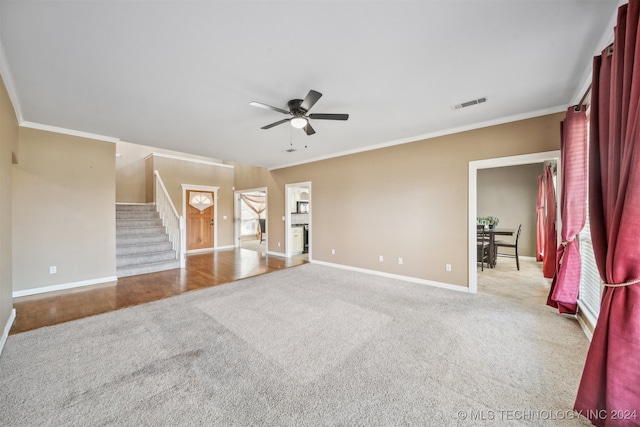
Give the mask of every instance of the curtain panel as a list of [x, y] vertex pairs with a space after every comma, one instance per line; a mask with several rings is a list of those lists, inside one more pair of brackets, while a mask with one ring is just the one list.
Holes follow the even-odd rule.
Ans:
[[638, 34], [638, 25], [640, 13], [638, 0], [631, 0], [619, 8], [613, 48], [608, 48], [594, 59], [590, 129], [589, 170], [591, 233], [596, 260], [601, 277], [606, 284], [602, 296], [600, 313], [589, 349], [574, 408], [577, 411], [588, 416], [593, 424], [599, 426], [640, 426], [640, 192], [640, 38]]
[[548, 164], [545, 168], [545, 207], [546, 211], [545, 218], [545, 244], [542, 271], [545, 278], [554, 278], [556, 267], [556, 256], [555, 258], [557, 237], [556, 228], [556, 209], [557, 211], [556, 195], [551, 167]]
[[536, 261], [540, 262], [543, 260], [543, 256], [545, 243], [544, 236], [545, 238], [544, 219], [544, 185], [543, 176], [539, 174], [538, 179], [538, 192], [536, 206]]
[[265, 211], [266, 207], [266, 196], [264, 195], [240, 194], [241, 200], [243, 200], [250, 209], [257, 214], [258, 214], [259, 218], [263, 218], [261, 214]]
[[577, 310], [577, 303], [580, 285], [581, 265], [581, 258], [576, 237], [584, 227], [586, 219], [587, 180], [587, 143], [586, 114], [583, 107], [570, 107], [567, 112], [565, 120], [561, 124], [561, 197], [560, 207], [561, 225], [561, 243], [558, 247], [556, 255], [557, 264], [556, 270], [547, 301], [548, 305], [558, 309], [561, 314], [575, 314]]

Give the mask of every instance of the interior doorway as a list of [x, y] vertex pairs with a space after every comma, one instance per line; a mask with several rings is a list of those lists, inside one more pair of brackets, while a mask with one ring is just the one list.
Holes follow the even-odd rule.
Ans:
[[266, 254], [268, 246], [267, 198], [267, 188], [257, 188], [248, 190], [240, 190], [234, 192], [234, 247], [255, 251]]
[[[478, 170], [484, 169], [540, 163], [550, 161], [554, 161], [558, 166], [558, 178], [560, 174], [559, 168], [560, 164], [560, 150], [515, 156], [474, 161], [469, 162], [468, 207], [468, 271], [469, 293], [476, 293], [478, 289], [477, 262], [476, 238], [477, 198], [478, 191], [477, 184], [477, 178]], [[557, 182], [559, 189], [561, 183]], [[558, 199], [561, 195], [557, 194]]]
[[308, 260], [312, 260], [312, 213], [311, 182], [302, 182], [285, 185], [285, 250], [286, 257], [298, 256]]

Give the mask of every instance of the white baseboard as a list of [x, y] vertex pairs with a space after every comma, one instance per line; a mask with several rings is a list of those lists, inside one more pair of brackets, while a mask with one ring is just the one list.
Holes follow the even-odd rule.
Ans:
[[8, 337], [9, 333], [16, 316], [16, 312], [15, 308], [12, 310], [10, 315], [4, 328], [3, 334], [0, 338], [0, 354], [1, 354], [4, 346]]
[[286, 255], [284, 253], [271, 251], [267, 251], [267, 255], [270, 255], [280, 257], [286, 257]]
[[233, 245], [228, 245], [226, 246], [222, 246], [207, 248], [202, 249], [188, 250], [186, 251], [186, 255], [194, 255], [206, 253], [212, 253], [216, 251], [223, 250], [235, 249], [236, 247]]
[[587, 324], [582, 316], [578, 315], [575, 316], [582, 330], [586, 336], [589, 340], [590, 341], [592, 341], [593, 335], [593, 333]]
[[13, 298], [38, 294], [81, 287], [104, 283], [117, 281], [117, 276], [112, 276], [108, 277], [94, 279], [69, 283], [50, 286], [17, 291], [13, 291]]
[[586, 336], [591, 342], [593, 335], [593, 331], [595, 328], [597, 321], [597, 317], [594, 316], [593, 313], [582, 304], [582, 301], [578, 300], [578, 311], [575, 316], [578, 322]]
[[372, 270], [349, 266], [321, 261], [312, 260], [311, 263], [349, 270], [379, 276], [406, 281], [414, 283], [426, 285], [460, 292], [469, 292], [469, 288], [462, 286], [439, 282], [407, 276], [388, 273]]

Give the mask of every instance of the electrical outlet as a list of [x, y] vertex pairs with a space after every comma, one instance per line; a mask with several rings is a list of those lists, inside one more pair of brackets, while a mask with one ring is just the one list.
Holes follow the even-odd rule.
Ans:
[[381, 256], [380, 254], [379, 258], [379, 262], [383, 262], [384, 259], [382, 254]]
[[224, 214], [223, 219], [226, 220], [227, 218], [226, 214], [225, 216]]
[[451, 272], [452, 271], [452, 267], [451, 264], [447, 264], [446, 263], [445, 268], [447, 272]]
[[398, 259], [398, 264], [401, 264], [399, 265], [403, 264], [403, 260], [400, 256]]
[[334, 255], [335, 255], [336, 252], [335, 249], [331, 249], [331, 254]]
[[50, 266], [50, 274], [56, 274], [57, 272], [57, 267], [55, 266]]

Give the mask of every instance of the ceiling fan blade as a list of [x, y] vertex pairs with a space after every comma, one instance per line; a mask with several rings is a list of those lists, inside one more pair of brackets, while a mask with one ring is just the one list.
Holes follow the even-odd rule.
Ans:
[[307, 135], [311, 135], [315, 134], [315, 130], [312, 127], [310, 123], [306, 123], [308, 124], [303, 128]]
[[300, 106], [303, 110], [308, 111], [309, 111], [322, 95], [322, 94], [316, 91], [312, 90], [310, 90], [306, 97], [303, 101]]
[[250, 105], [253, 106], [262, 108], [278, 112], [285, 114], [291, 114], [290, 111], [267, 105], [262, 103], [257, 102], [253, 101], [255, 102], [250, 102]]
[[315, 114], [310, 114], [308, 117], [312, 119], [331, 120], [346, 120], [349, 118], [349, 114], [335, 114], [317, 113], [313, 113]]
[[282, 124], [291, 120], [290, 118], [288, 119], [284, 119], [270, 124], [262, 127], [261, 129], [269, 129], [278, 125]]

